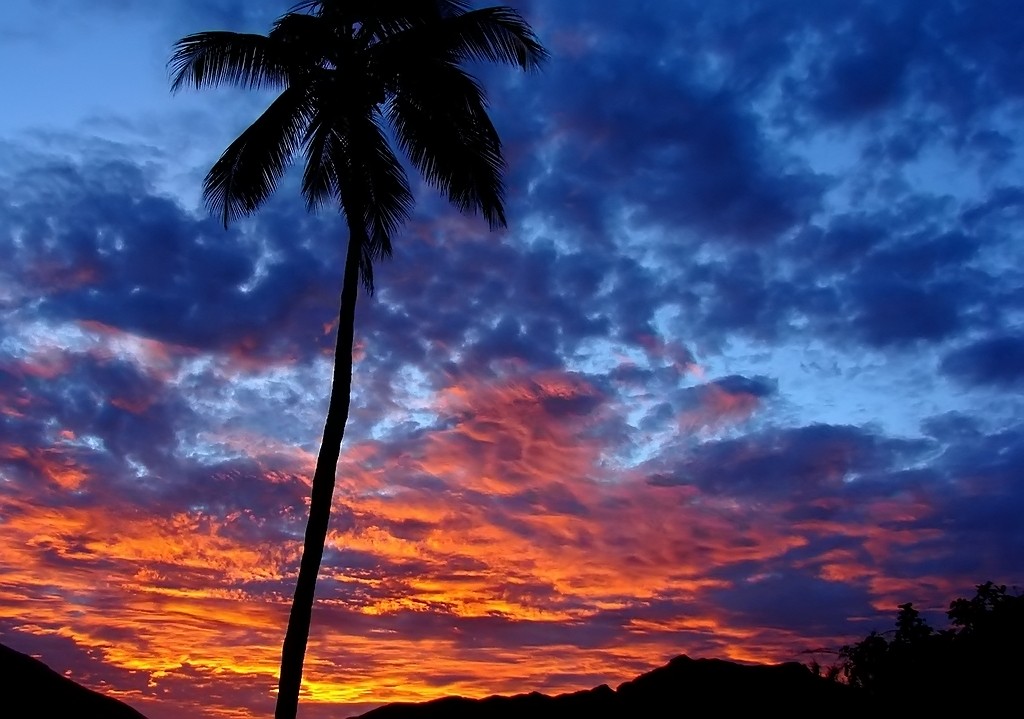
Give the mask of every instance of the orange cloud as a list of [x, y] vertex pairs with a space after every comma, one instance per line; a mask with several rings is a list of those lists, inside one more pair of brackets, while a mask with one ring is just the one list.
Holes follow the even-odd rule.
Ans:
[[[307, 664], [304, 712], [323, 718], [387, 701], [419, 701], [453, 693], [476, 696], [534, 688], [554, 692], [624, 680], [680, 652], [748, 661], [791, 660], [807, 647], [833, 644], [842, 639], [753, 624], [719, 606], [711, 597], [741, 586], [751, 572], [789, 561], [826, 582], [866, 586], [879, 609], [911, 587], [888, 577], [878, 566], [889, 554], [912, 549], [931, 535], [910, 525], [934, 509], [916, 494], [864, 504], [872, 523], [786, 518], [787, 498], [754, 499], [705, 493], [695, 485], [654, 486], [638, 471], [608, 466], [608, 427], [615, 409], [599, 388], [580, 375], [552, 372], [487, 381], [464, 377], [440, 391], [430, 409], [439, 419], [403, 442], [353, 441], [344, 447]], [[178, 715], [202, 701], [201, 716], [225, 718], [269, 711], [303, 519], [292, 515], [307, 493], [313, 455], [249, 431], [225, 427], [204, 439], [249, 457], [257, 477], [224, 481], [224, 488], [287, 503], [252, 512], [241, 498], [221, 497], [219, 486], [204, 486], [202, 498], [181, 507], [122, 496], [111, 478], [83, 468], [61, 443], [43, 451], [5, 445], [0, 458], [21, 464], [51, 487], [0, 485], [0, 625], [21, 636], [60, 637], [96, 657], [119, 678], [112, 686], [156, 719]], [[830, 455], [803, 460], [834, 491], [849, 460]], [[719, 417], [744, 415], [749, 401], [710, 393], [706, 405]], [[838, 537], [854, 545], [789, 560], [823, 536]], [[840, 501], [822, 497], [816, 511], [841, 512]]]

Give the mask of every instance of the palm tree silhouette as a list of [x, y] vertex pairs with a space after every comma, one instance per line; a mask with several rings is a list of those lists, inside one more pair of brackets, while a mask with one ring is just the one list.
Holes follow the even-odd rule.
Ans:
[[172, 91], [226, 84], [252, 89], [272, 88], [281, 91], [259, 118], [232, 142], [209, 171], [202, 186], [205, 203], [225, 224], [256, 211], [275, 189], [289, 164], [300, 153], [305, 160], [301, 191], [310, 212], [335, 203], [345, 218], [349, 235], [343, 278], [330, 401], [314, 475], [302, 557], [283, 648], [276, 719], [295, 718], [317, 576], [327, 534], [337, 463], [349, 411], [355, 307], [360, 281], [372, 295], [374, 262], [391, 255], [393, 235], [412, 212], [413, 196], [392, 144], [404, 152], [426, 180], [463, 212], [481, 213], [492, 228], [505, 226], [503, 173], [505, 166], [499, 137], [488, 115], [484, 90], [464, 66], [471, 61], [506, 63], [527, 70], [536, 70], [548, 55], [527, 22], [514, 10], [505, 6], [474, 9], [460, 0], [305, 0], [277, 20], [267, 35], [209, 32], [189, 35], [176, 42], [170, 63]]

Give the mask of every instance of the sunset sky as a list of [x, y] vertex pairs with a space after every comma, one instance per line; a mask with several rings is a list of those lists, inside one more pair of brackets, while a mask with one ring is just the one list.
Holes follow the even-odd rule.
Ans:
[[[460, 215], [424, 185], [391, 260], [376, 267], [377, 293], [357, 307], [355, 389], [307, 659], [300, 718], [340, 718], [388, 701], [613, 685], [681, 654], [749, 661], [809, 660], [805, 653], [890, 628], [897, 603], [913, 600], [939, 626], [947, 603], [985, 581], [1024, 585], [1024, 15], [1014, 0], [515, 1], [553, 56], [540, 75], [481, 66], [510, 166], [506, 232]], [[207, 168], [271, 98], [234, 89], [170, 95], [166, 65], [174, 39], [204, 29], [266, 32], [289, 0], [7, 0], [0, 21], [0, 547], [0, 641], [157, 719], [269, 716], [326, 398], [346, 232], [338, 214], [307, 215], [293, 174], [259, 215], [226, 230], [207, 215], [198, 195]]]

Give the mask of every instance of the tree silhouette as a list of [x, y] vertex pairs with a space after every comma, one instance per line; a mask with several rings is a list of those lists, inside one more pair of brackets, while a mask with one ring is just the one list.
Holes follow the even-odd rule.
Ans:
[[937, 632], [929, 626], [910, 603], [900, 605], [891, 639], [872, 631], [865, 639], [842, 648], [839, 653], [842, 672], [848, 683], [863, 690], [881, 705], [899, 705], [948, 709], [948, 703], [988, 701], [995, 705], [1015, 698], [1020, 677], [1024, 667], [1024, 595], [1010, 593], [1005, 586], [988, 582], [977, 586], [975, 598], [953, 600], [947, 613], [951, 628]]
[[464, 66], [473, 61], [504, 63], [526, 70], [537, 69], [548, 55], [525, 20], [508, 6], [473, 9], [460, 0], [305, 0], [278, 19], [266, 35], [206, 31], [179, 39], [169, 64], [173, 91], [190, 85], [198, 89], [225, 84], [251, 89], [270, 88], [281, 91], [261, 116], [231, 143], [206, 176], [203, 188], [205, 203], [226, 223], [256, 211], [275, 189], [289, 164], [299, 154], [305, 159], [300, 189], [310, 212], [333, 204], [344, 214], [348, 232], [330, 401], [312, 483], [311, 502], [298, 578], [283, 647], [276, 718], [295, 717], [317, 576], [326, 538], [338, 459], [349, 412], [355, 306], [360, 282], [373, 293], [373, 263], [391, 254], [393, 236], [412, 211], [413, 197], [392, 143], [405, 153], [424, 178], [462, 212], [481, 213], [492, 229], [506, 224], [502, 175], [505, 167], [499, 137], [488, 115], [484, 90]]

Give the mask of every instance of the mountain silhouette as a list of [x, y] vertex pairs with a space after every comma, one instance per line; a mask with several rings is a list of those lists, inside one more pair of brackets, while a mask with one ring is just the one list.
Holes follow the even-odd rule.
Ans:
[[[802, 664], [744, 665], [717, 659], [692, 659], [682, 654], [664, 665], [612, 689], [607, 685], [551, 697], [537, 692], [512, 696], [493, 696], [482, 699], [449, 697], [422, 703], [394, 703], [367, 712], [353, 719], [546, 719], [595, 716], [628, 719], [659, 719], [711, 711], [733, 713], [738, 710], [780, 713], [784, 716], [854, 716], [866, 708], [864, 695], [851, 687], [818, 677]], [[91, 719], [146, 719], [143, 715], [126, 704], [79, 685], [31, 657], [0, 645], [0, 718], [13, 719], [80, 717]]]
[[595, 716], [626, 719], [657, 719], [682, 716], [688, 713], [706, 714], [710, 711], [732, 713], [738, 710], [780, 713], [784, 716], [851, 716], [864, 708], [862, 696], [850, 687], [818, 677], [798, 662], [775, 665], [744, 665], [717, 659], [693, 659], [681, 654], [666, 665], [621, 684], [615, 691], [605, 684], [589, 690], [553, 696], [536, 693], [475, 699], [452, 697], [421, 703], [393, 703], [360, 715], [356, 719], [545, 719]]
[[143, 715], [126, 704], [84, 687], [52, 670], [40, 661], [0, 644], [0, 717], [7, 719], [56, 719], [66, 717], [78, 717], [90, 719], [146, 719]]

